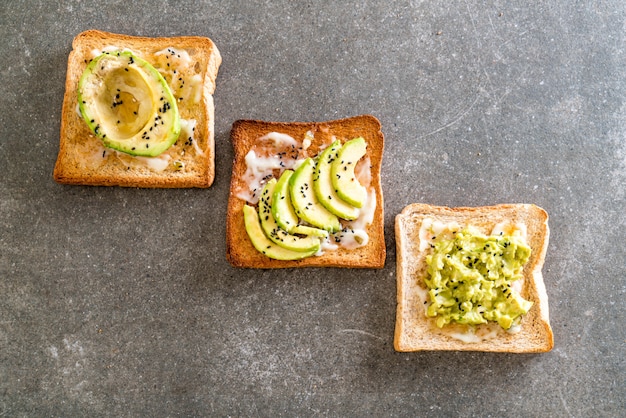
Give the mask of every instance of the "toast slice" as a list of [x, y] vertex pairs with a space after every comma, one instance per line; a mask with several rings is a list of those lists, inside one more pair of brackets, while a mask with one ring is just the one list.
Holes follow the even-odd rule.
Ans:
[[[450, 208], [423, 204], [411, 204], [396, 216], [395, 228], [397, 251], [397, 308], [394, 346], [397, 351], [448, 350], [522, 353], [547, 352], [553, 348], [553, 335], [549, 322], [548, 300], [541, 271], [549, 241], [548, 214], [542, 209], [532, 204], [504, 204], [495, 206]], [[498, 224], [524, 225], [526, 230], [526, 243], [531, 249], [530, 258], [524, 266], [520, 295], [534, 304], [522, 318], [514, 332], [507, 332], [496, 324], [481, 324], [472, 329], [468, 325], [448, 324], [438, 329], [434, 319], [426, 316], [426, 307], [430, 303], [424, 280], [427, 275], [425, 258], [431, 247], [421, 240], [431, 239], [420, 232], [427, 219], [448, 224], [455, 221], [461, 228], [471, 226], [488, 236]]]
[[[384, 146], [384, 138], [379, 120], [370, 115], [363, 115], [349, 118], [324, 122], [272, 122], [249, 120], [239, 120], [234, 123], [231, 132], [231, 139], [234, 150], [234, 156], [227, 216], [227, 258], [232, 265], [236, 267], [267, 269], [297, 267], [327, 267], [380, 268], [384, 266], [386, 251], [384, 236], [384, 206], [381, 182], [381, 169]], [[360, 160], [369, 167], [369, 176], [366, 180], [371, 202], [375, 202], [375, 208], [370, 212], [371, 222], [365, 228], [368, 238], [366, 244], [357, 248], [349, 249], [340, 246], [335, 250], [324, 249], [316, 255], [297, 260], [278, 260], [267, 257], [256, 249], [251, 242], [244, 223], [243, 209], [245, 205], [257, 205], [258, 198], [253, 189], [259, 189], [272, 177], [278, 178], [284, 169], [269, 169], [260, 175], [265, 176], [260, 181], [251, 180], [246, 156], [262, 144], [267, 142], [267, 135], [273, 133], [287, 135], [297, 142], [297, 146], [274, 150], [270, 157], [283, 153], [297, 153], [293, 157], [300, 161], [306, 157], [314, 157], [318, 155], [336, 139], [344, 143], [356, 137], [363, 137], [367, 145], [366, 155]]]
[[[150, 38], [122, 35], [93, 30], [78, 34], [74, 39], [68, 61], [60, 134], [60, 147], [53, 175], [55, 181], [62, 184], [116, 186], [155, 188], [205, 188], [210, 186], [214, 179], [214, 110], [213, 95], [215, 88], [215, 81], [221, 61], [220, 52], [209, 38], [193, 36]], [[77, 96], [79, 79], [90, 61], [104, 51], [109, 52], [116, 50], [128, 50], [152, 64], [166, 80], [177, 102], [181, 120], [181, 132], [176, 143], [157, 157], [137, 157], [105, 147], [100, 139], [93, 134], [83, 119], [78, 108]]]

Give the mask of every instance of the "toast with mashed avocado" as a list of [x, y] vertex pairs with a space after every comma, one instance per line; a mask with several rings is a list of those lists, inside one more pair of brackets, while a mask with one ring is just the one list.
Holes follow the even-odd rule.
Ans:
[[450, 208], [423, 204], [411, 204], [395, 217], [397, 275], [397, 308], [394, 347], [398, 351], [446, 350], [526, 353], [551, 351], [553, 344], [553, 335], [549, 321], [548, 299], [541, 271], [547, 250], [549, 238], [548, 215], [543, 209], [531, 204], [504, 204], [495, 206]]
[[64, 184], [165, 188], [209, 187], [214, 181], [214, 109], [213, 96], [218, 69], [221, 63], [221, 56], [214, 43], [209, 38], [193, 36], [150, 38], [115, 34], [90, 29], [74, 37], [68, 61], [60, 134], [60, 146], [53, 176], [56, 182]]
[[386, 250], [384, 236], [384, 204], [380, 178], [384, 143], [380, 122], [374, 116], [363, 115], [349, 118], [325, 122], [293, 122], [289, 123], [242, 120], [234, 122], [231, 132], [234, 155], [227, 218], [227, 258], [233, 266], [249, 268], [326, 267], [378, 268], [384, 267]]

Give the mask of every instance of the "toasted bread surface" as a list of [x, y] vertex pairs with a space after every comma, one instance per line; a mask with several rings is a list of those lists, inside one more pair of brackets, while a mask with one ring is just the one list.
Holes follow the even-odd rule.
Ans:
[[[193, 36], [150, 38], [116, 34], [94, 30], [89, 30], [74, 37], [68, 61], [60, 134], [60, 146], [53, 176], [58, 183], [66, 184], [163, 188], [209, 187], [214, 181], [214, 111], [213, 96], [218, 69], [221, 63], [221, 56], [214, 43], [209, 38]], [[79, 79], [90, 61], [102, 51], [129, 50], [150, 63], [164, 76], [176, 98], [183, 125], [180, 136], [175, 144], [158, 157], [135, 157], [103, 147], [101, 140], [93, 135], [78, 111], [77, 94]]]
[[[386, 252], [384, 236], [384, 206], [381, 182], [381, 169], [384, 146], [384, 138], [380, 123], [374, 116], [362, 115], [349, 118], [324, 122], [271, 122], [251, 120], [239, 120], [234, 123], [231, 132], [231, 139], [234, 150], [234, 156], [227, 216], [227, 260], [236, 267], [271, 269], [276, 268], [301, 267], [329, 267], [380, 268], [384, 266]], [[312, 135], [311, 142], [305, 153], [313, 158], [336, 139], [345, 142], [361, 135], [367, 142], [366, 157], [370, 161], [371, 178], [369, 189], [373, 191], [376, 199], [376, 204], [372, 223], [365, 228], [370, 240], [366, 245], [353, 249], [340, 248], [336, 250], [325, 251], [321, 254], [294, 261], [286, 261], [270, 259], [256, 250], [252, 245], [245, 229], [243, 214], [243, 207], [247, 201], [240, 193], [248, 188], [245, 177], [247, 168], [245, 158], [249, 151], [258, 143], [260, 138], [272, 132], [282, 133], [301, 141], [309, 131]], [[279, 173], [274, 171], [274, 176], [278, 177]]]
[[[394, 346], [397, 351], [445, 350], [525, 353], [550, 351], [553, 346], [553, 335], [549, 320], [548, 299], [541, 272], [549, 240], [548, 214], [542, 209], [532, 204], [504, 204], [495, 206], [451, 208], [424, 204], [411, 204], [396, 216], [395, 229], [397, 252], [397, 308]], [[456, 222], [462, 227], [471, 226], [486, 234], [490, 233], [497, 224], [504, 222], [512, 224], [523, 224], [526, 228], [526, 241], [532, 251], [531, 256], [523, 270], [524, 277], [521, 296], [535, 303], [521, 319], [520, 326], [513, 332], [507, 332], [492, 324], [479, 325], [472, 329], [472, 335], [468, 335], [469, 327], [458, 325], [447, 325], [440, 329], [436, 327], [434, 319], [426, 317], [427, 295], [424, 280], [427, 274], [425, 258], [429, 250], [420, 250], [420, 231], [423, 221], [428, 218], [445, 223]]]

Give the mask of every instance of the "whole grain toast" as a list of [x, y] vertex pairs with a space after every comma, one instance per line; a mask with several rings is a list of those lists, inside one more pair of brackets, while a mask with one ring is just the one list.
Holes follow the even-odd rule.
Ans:
[[[68, 61], [60, 134], [60, 146], [53, 176], [56, 182], [65, 184], [165, 188], [209, 187], [214, 181], [214, 109], [213, 96], [218, 69], [221, 63], [221, 56], [215, 44], [206, 37], [190, 36], [149, 38], [116, 34], [94, 30], [89, 30], [74, 37]], [[158, 157], [135, 157], [103, 147], [102, 140], [94, 136], [78, 111], [77, 94], [79, 79], [90, 61], [102, 52], [113, 50], [129, 50], [150, 63], [164, 76], [176, 98], [183, 125], [180, 136], [175, 144]]]
[[[505, 204], [493, 206], [452, 208], [422, 204], [411, 204], [396, 216], [395, 229], [397, 252], [397, 308], [394, 346], [397, 351], [446, 350], [525, 353], [550, 351], [553, 346], [553, 335], [549, 321], [548, 299], [541, 271], [549, 242], [548, 214], [542, 209], [532, 204]], [[530, 258], [523, 269], [524, 278], [521, 296], [535, 304], [522, 316], [519, 328], [514, 334], [500, 329], [494, 334], [491, 330], [485, 334], [488, 338], [465, 342], [444, 330], [448, 325], [439, 330], [434, 323], [434, 319], [426, 316], [425, 311], [427, 304], [424, 280], [427, 274], [425, 258], [428, 252], [420, 242], [420, 227], [427, 218], [447, 223], [456, 222], [462, 227], [471, 226], [486, 234], [490, 233], [495, 225], [502, 222], [526, 225], [526, 241], [532, 251]], [[491, 325], [478, 325], [484, 328]], [[461, 328], [454, 331], [466, 331]]]
[[[384, 236], [384, 204], [381, 183], [381, 169], [384, 146], [384, 138], [379, 120], [370, 115], [362, 115], [349, 118], [324, 122], [271, 122], [252, 120], [239, 120], [234, 122], [231, 132], [231, 139], [234, 150], [234, 156], [227, 216], [227, 260], [236, 267], [271, 269], [276, 268], [301, 267], [339, 267], [362, 268], [380, 268], [384, 266], [386, 252]], [[332, 251], [326, 251], [322, 254], [294, 261], [286, 261], [271, 259], [262, 254], [254, 248], [247, 234], [244, 223], [243, 208], [248, 203], [245, 197], [241, 197], [241, 191], [247, 189], [245, 177], [247, 166], [245, 159], [249, 151], [258, 143], [260, 138], [272, 132], [283, 133], [301, 141], [308, 131], [313, 135], [311, 143], [307, 150], [308, 156], [315, 156], [331, 143], [334, 138], [345, 142], [359, 136], [363, 137], [368, 145], [365, 158], [369, 158], [371, 170], [371, 178], [370, 189], [375, 193], [376, 205], [372, 222], [366, 229], [369, 239], [367, 245], [354, 249], [339, 249]], [[274, 176], [278, 176], [279, 172], [274, 172]]]

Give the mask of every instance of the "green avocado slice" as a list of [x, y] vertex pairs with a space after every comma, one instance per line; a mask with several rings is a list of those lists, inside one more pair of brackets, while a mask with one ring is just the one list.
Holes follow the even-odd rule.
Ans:
[[298, 225], [294, 227], [292, 233], [294, 234], [298, 234], [317, 237], [324, 238], [328, 237], [329, 235], [328, 231], [317, 228], [312, 227], [303, 225]]
[[333, 186], [331, 178], [331, 169], [332, 163], [336, 160], [338, 151], [342, 148], [342, 142], [338, 140], [334, 142], [320, 154], [314, 173], [314, 180], [313, 182], [314, 190], [319, 201], [325, 208], [339, 217], [348, 220], [352, 220], [357, 219], [360, 213], [359, 209], [341, 199]]
[[301, 219], [314, 226], [330, 232], [336, 232], [342, 229], [338, 217], [326, 209], [318, 200], [313, 189], [313, 174], [315, 162], [312, 158], [307, 158], [296, 170], [289, 180], [290, 186], [290, 194], [294, 210]]
[[296, 260], [311, 256], [318, 251], [307, 251], [309, 252], [294, 251], [281, 247], [269, 240], [263, 231], [258, 214], [255, 208], [245, 204], [243, 208], [245, 227], [249, 237], [254, 247], [260, 252], [268, 257], [279, 260]]
[[321, 246], [320, 239], [312, 236], [302, 237], [290, 234], [278, 226], [272, 214], [271, 208], [272, 206], [272, 197], [277, 181], [273, 178], [267, 182], [262, 191], [258, 208], [262, 228], [268, 238], [279, 246], [291, 250], [305, 252], [313, 251], [317, 252]]
[[159, 155], [168, 149], [178, 138], [181, 128], [179, 112], [175, 99], [166, 81], [152, 65], [128, 51], [104, 52], [92, 60], [84, 71], [79, 81], [78, 90], [78, 100], [80, 112], [92, 132], [108, 147], [131, 155], [153, 157]]
[[293, 170], [285, 170], [281, 175], [277, 182], [272, 195], [271, 213], [279, 227], [290, 233], [294, 233], [293, 229], [298, 225], [299, 221], [296, 213], [293, 207], [289, 193], [289, 180], [293, 174]]
[[362, 207], [367, 197], [367, 190], [358, 181], [355, 176], [355, 168], [358, 161], [366, 154], [366, 144], [364, 138], [358, 137], [346, 142], [338, 152], [337, 157], [331, 164], [331, 178], [333, 186], [340, 198], [346, 202], [358, 208]]

